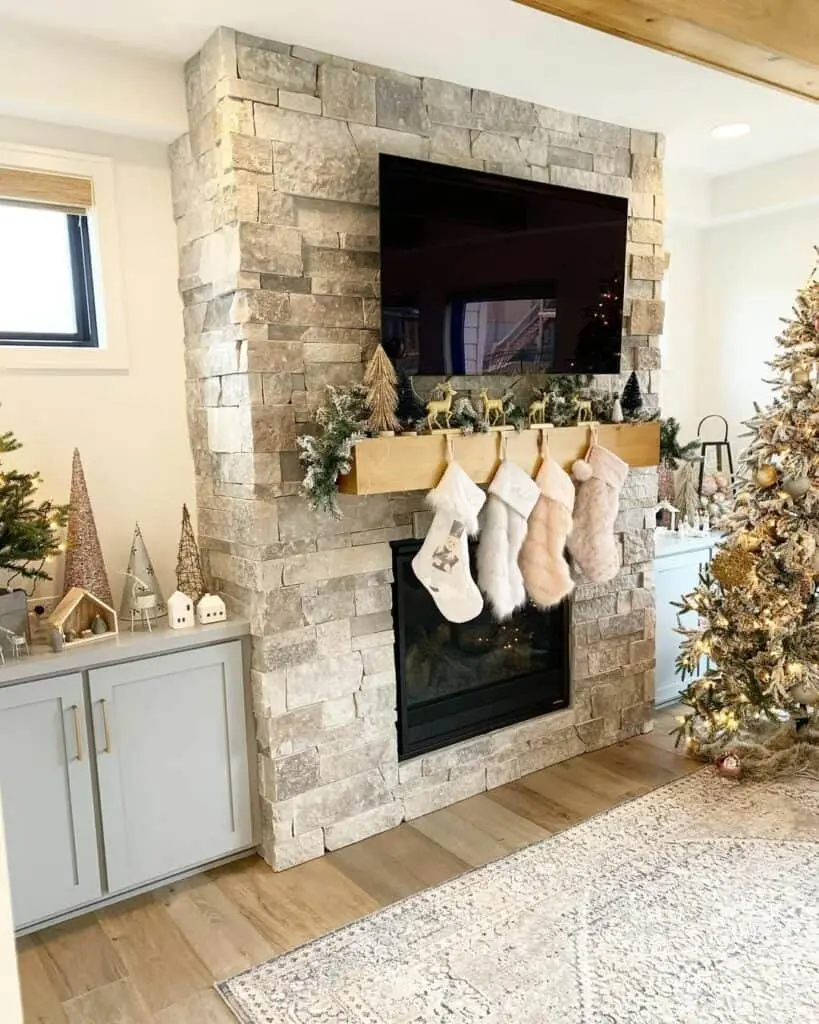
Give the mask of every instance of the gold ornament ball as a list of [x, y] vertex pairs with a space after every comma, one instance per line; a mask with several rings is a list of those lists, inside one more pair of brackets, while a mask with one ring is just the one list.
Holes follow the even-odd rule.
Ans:
[[751, 581], [754, 573], [755, 559], [749, 551], [736, 547], [720, 551], [714, 558], [712, 564], [712, 574], [722, 586], [728, 589], [734, 587], [748, 585]]
[[728, 751], [715, 759], [715, 767], [718, 774], [724, 778], [735, 779], [739, 777], [742, 771], [740, 757], [733, 751]]
[[747, 551], [752, 552], [757, 552], [762, 547], [763, 541], [763, 535], [755, 528], [750, 530], [745, 530], [738, 535], [736, 541], [737, 545]]
[[810, 375], [808, 370], [802, 368], [798, 368], [793, 371], [791, 375], [791, 379], [794, 384], [803, 384], [809, 382], [810, 378]]
[[772, 465], [768, 463], [761, 466], [757, 469], [754, 475], [755, 481], [760, 488], [770, 488], [778, 481], [778, 473], [776, 468]]

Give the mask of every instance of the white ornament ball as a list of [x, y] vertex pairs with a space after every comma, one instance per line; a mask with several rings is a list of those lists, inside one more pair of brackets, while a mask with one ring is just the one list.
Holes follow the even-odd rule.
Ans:
[[585, 460], [576, 460], [572, 467], [572, 474], [576, 481], [581, 482], [589, 480], [593, 475], [593, 470], [589, 462]]
[[803, 477], [789, 478], [784, 480], [782, 486], [788, 495], [793, 498], [798, 498], [806, 494], [810, 487], [810, 481], [808, 477]]

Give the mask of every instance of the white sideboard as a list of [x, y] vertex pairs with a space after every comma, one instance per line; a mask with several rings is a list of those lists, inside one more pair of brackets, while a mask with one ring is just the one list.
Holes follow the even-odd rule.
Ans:
[[228, 622], [182, 631], [161, 630], [131, 634], [63, 654], [37, 653], [0, 669], [0, 776], [15, 928], [22, 932], [161, 883], [253, 848], [255, 840], [250, 768], [247, 688], [243, 651], [246, 623]]
[[660, 705], [675, 702], [684, 684], [676, 670], [676, 662], [682, 637], [675, 630], [681, 625], [689, 625], [696, 614], [689, 611], [681, 616], [674, 604], [680, 602], [682, 596], [694, 590], [698, 584], [700, 571], [711, 559], [714, 547], [721, 538], [719, 533], [705, 533], [687, 536], [658, 531], [655, 543], [654, 573], [656, 596], [656, 665], [655, 704]]

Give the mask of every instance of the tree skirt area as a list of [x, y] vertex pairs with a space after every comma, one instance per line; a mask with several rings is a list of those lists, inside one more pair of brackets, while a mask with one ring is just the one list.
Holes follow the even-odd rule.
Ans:
[[217, 987], [242, 1024], [474, 1024], [795, 1024], [814, 1019], [819, 981], [819, 783], [805, 780], [736, 784], [704, 770], [602, 814], [556, 836], [389, 907], [300, 948], [244, 972]]

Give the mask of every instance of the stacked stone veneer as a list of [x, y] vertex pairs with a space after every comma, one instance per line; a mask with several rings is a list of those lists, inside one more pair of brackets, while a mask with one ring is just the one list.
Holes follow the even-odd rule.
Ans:
[[573, 607], [573, 695], [571, 708], [398, 764], [396, 747], [390, 540], [422, 534], [428, 521], [420, 492], [344, 499], [342, 521], [311, 513], [298, 493], [297, 433], [306, 430], [328, 384], [356, 382], [380, 328], [377, 155], [385, 151], [630, 197], [624, 373], [636, 367], [648, 405], [656, 401], [663, 305], [658, 296], [663, 269], [661, 137], [441, 81], [420, 78], [220, 29], [186, 68], [191, 131], [172, 147], [175, 213], [178, 221], [191, 436], [197, 472], [200, 539], [211, 573], [235, 612], [249, 617], [253, 638], [252, 688], [257, 731], [264, 855], [275, 868], [286, 867], [556, 762], [640, 732], [649, 717], [653, 694], [654, 616], [651, 577], [652, 533], [643, 529], [645, 509], [656, 501], [655, 471], [632, 471], [624, 489], [617, 529], [625, 568], [606, 585], [579, 584]]

